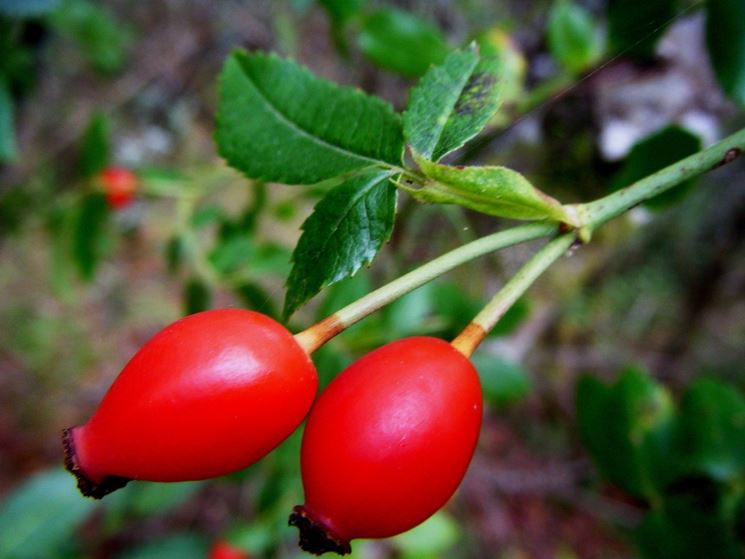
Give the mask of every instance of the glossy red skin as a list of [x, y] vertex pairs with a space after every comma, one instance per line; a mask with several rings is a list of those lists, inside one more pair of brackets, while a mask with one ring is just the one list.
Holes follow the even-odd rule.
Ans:
[[137, 189], [138, 178], [133, 172], [128, 169], [120, 167], [108, 167], [100, 173], [99, 178], [105, 194], [108, 204], [114, 209], [121, 209], [131, 203]]
[[211, 547], [209, 554], [208, 559], [249, 559], [249, 554], [233, 546], [226, 542], [218, 541]]
[[412, 337], [390, 343], [362, 357], [343, 372], [324, 390], [311, 411], [303, 437], [301, 463], [306, 502], [305, 511], [342, 539], [389, 537], [413, 528], [433, 514], [448, 501], [464, 477], [477, 443], [482, 419], [482, 397], [477, 372], [468, 359], [443, 340], [425, 337]]
[[180, 481], [204, 479], [237, 471], [259, 460], [294, 431], [307, 414], [317, 391], [317, 374], [309, 356], [282, 325], [260, 313], [235, 308], [202, 312], [186, 317], [165, 328], [146, 343], [122, 370], [88, 423], [74, 429], [72, 435], [78, 464], [84, 476], [98, 484], [107, 476], [154, 481]]

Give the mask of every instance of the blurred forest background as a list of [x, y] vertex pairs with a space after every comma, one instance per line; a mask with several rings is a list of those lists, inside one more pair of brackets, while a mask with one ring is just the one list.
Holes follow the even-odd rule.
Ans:
[[[721, 89], [711, 65], [702, 2], [552, 2], [541, 0], [262, 1], [0, 0], [0, 372], [0, 558], [204, 558], [215, 541], [226, 541], [253, 557], [301, 557], [286, 514], [302, 500], [298, 461], [299, 433], [247, 471], [215, 481], [177, 484], [133, 484], [99, 503], [81, 498], [61, 465], [60, 429], [85, 422], [126, 360], [156, 331], [185, 314], [212, 307], [239, 306], [277, 315], [301, 223], [326, 189], [251, 183], [220, 162], [213, 143], [217, 75], [227, 54], [237, 46], [289, 55], [325, 78], [379, 95], [401, 110], [415, 78], [451, 49], [477, 39], [483, 53], [502, 57], [505, 70], [505, 107], [480, 139], [452, 160], [509, 165], [562, 202], [587, 201], [624, 186], [711, 143], [745, 124], [742, 111]], [[418, 529], [391, 540], [353, 544], [355, 558], [522, 558], [742, 557], [745, 536], [745, 406], [739, 393], [745, 384], [745, 167], [736, 161], [608, 225], [591, 243], [554, 267], [510, 313], [476, 356], [488, 404], [479, 447], [462, 487], [449, 506]], [[480, 259], [411, 294], [343, 334], [313, 356], [324, 383], [358, 356], [392, 339], [411, 334], [453, 336], [536, 248], [525, 246]], [[295, 332], [381, 284], [461, 244], [504, 227], [506, 222], [451, 206], [425, 206], [401, 195], [395, 234], [368, 271], [328, 289], [290, 320]], [[709, 464], [672, 485], [647, 490], [647, 470], [660, 467], [644, 438], [676, 418], [691, 428], [710, 410], [732, 410], [737, 422], [710, 420], [699, 433]], [[98, 172], [108, 165], [129, 168], [139, 176], [134, 201], [117, 209], [107, 206]]]

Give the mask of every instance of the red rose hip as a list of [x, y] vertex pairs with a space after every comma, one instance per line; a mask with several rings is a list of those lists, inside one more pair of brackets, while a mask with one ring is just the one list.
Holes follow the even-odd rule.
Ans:
[[303, 437], [301, 463], [306, 502], [291, 515], [290, 523], [300, 528], [300, 546], [314, 554], [332, 551], [342, 554], [350, 552], [349, 540], [356, 538], [384, 538], [409, 530], [431, 516], [449, 500], [464, 476], [476, 446], [482, 418], [482, 397], [477, 371], [466, 357], [444, 340], [426, 337], [412, 337], [388, 344], [359, 359], [338, 376], [321, 395], [311, 411]]
[[309, 356], [282, 325], [260, 313], [235, 308], [202, 312], [186, 317], [161, 330], [139, 350], [119, 374], [88, 423], [64, 431], [66, 466], [77, 477], [80, 490], [84, 495], [100, 498], [133, 479], [166, 482], [204, 479], [237, 471], [259, 460], [292, 433], [307, 414], [317, 390], [317, 375]]
[[111, 208], [116, 209], [121, 209], [130, 204], [134, 198], [135, 193], [137, 189], [138, 179], [136, 175], [127, 168], [119, 167], [109, 167], [100, 172], [99, 179], [108, 203]]
[[216, 541], [210, 549], [208, 559], [249, 559], [249, 554], [225, 541]]

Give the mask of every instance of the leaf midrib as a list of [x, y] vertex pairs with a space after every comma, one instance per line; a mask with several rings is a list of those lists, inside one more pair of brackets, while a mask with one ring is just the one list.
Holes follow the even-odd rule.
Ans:
[[300, 135], [308, 138], [313, 142], [347, 156], [377, 164], [383, 165], [389, 168], [394, 168], [389, 162], [364, 155], [359, 154], [348, 149], [331, 143], [317, 136], [306, 130], [293, 121], [276, 106], [259, 86], [241, 62], [239, 63], [240, 69], [257, 93], [257, 94], [279, 121], [298, 133]]
[[323, 252], [337, 232], [341, 223], [345, 220], [354, 207], [356, 207], [361, 199], [373, 188], [384, 181], [390, 179], [395, 172], [391, 171], [383, 172], [369, 182], [364, 187], [357, 190], [356, 195], [348, 205], [343, 213], [335, 221], [333, 227], [320, 246], [318, 253], [319, 254]]

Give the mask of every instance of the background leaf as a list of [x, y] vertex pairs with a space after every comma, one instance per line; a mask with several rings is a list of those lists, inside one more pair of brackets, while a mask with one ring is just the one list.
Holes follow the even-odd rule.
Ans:
[[549, 13], [547, 26], [549, 50], [554, 58], [565, 68], [571, 72], [579, 73], [586, 69], [599, 59], [602, 54], [602, 43], [598, 27], [590, 14], [584, 7], [569, 0], [557, 0], [553, 4]]
[[333, 21], [337, 24], [342, 24], [346, 22], [358, 13], [362, 7], [365, 0], [319, 0], [320, 4], [326, 9]]
[[[689, 131], [673, 124], [642, 139], [633, 146], [626, 158], [621, 169], [610, 182], [610, 190], [616, 190], [628, 186], [641, 179], [700, 150], [702, 146], [700, 138]], [[686, 196], [696, 182], [697, 178], [692, 178], [661, 194], [645, 202], [644, 206], [655, 209], [661, 209], [676, 203]]]
[[80, 150], [79, 172], [82, 177], [88, 178], [93, 176], [104, 169], [108, 164], [110, 157], [109, 131], [110, 125], [108, 118], [103, 113], [96, 113], [92, 117], [83, 135]]
[[533, 220], [554, 219], [560, 221], [568, 221], [569, 219], [562, 205], [556, 200], [538, 190], [521, 174], [505, 167], [488, 166], [478, 167], [459, 167], [442, 165], [428, 161], [414, 152], [416, 162], [425, 176], [431, 180], [422, 188], [410, 191], [411, 195], [424, 202], [457, 204], [467, 208], [494, 216], [518, 219]]
[[303, 224], [303, 233], [293, 253], [293, 267], [288, 279], [284, 311], [285, 316], [289, 316], [324, 287], [351, 276], [362, 266], [370, 263], [385, 241], [389, 238], [393, 228], [396, 204], [396, 189], [388, 182], [393, 172], [375, 169], [365, 171], [335, 187], [327, 196], [316, 205], [312, 214]]
[[0, 14], [12, 17], [33, 17], [42, 15], [54, 9], [60, 0], [0, 0]]
[[530, 392], [532, 388], [532, 380], [530, 374], [517, 363], [510, 362], [482, 351], [474, 353], [472, 360], [478, 371], [484, 398], [487, 403], [493, 407], [500, 408], [524, 399]]
[[209, 543], [203, 536], [189, 533], [177, 534], [164, 538], [117, 555], [117, 559], [204, 559], [207, 555]]
[[59, 32], [72, 38], [78, 45], [87, 58], [93, 69], [101, 73], [112, 73], [120, 70], [126, 59], [126, 51], [132, 39], [130, 30], [113, 16], [105, 7], [86, 0], [62, 0], [49, 21]]
[[677, 13], [678, 5], [678, 0], [646, 0], [642, 2], [635, 2], [632, 9], [627, 0], [609, 0], [607, 11], [610, 44], [614, 52], [644, 58], [650, 57], [653, 53], [655, 45]]
[[422, 75], [432, 64], [438, 64], [443, 61], [449, 50], [446, 40], [438, 29], [426, 21], [410, 13], [394, 8], [385, 8], [374, 11], [365, 18], [358, 39], [358, 46], [364, 55], [380, 67], [406, 76], [415, 77]]
[[745, 109], [745, 3], [740, 0], [708, 0], [706, 4], [707, 15], [706, 24], [706, 35], [709, 57], [717, 79], [725, 93]]
[[340, 86], [320, 79], [294, 63], [270, 54], [236, 51], [226, 61], [220, 77], [220, 100], [216, 137], [221, 155], [233, 166], [252, 178], [295, 184], [310, 184], [376, 163], [401, 165], [403, 144], [400, 120], [389, 105], [380, 99], [368, 96], [353, 88]]
[[443, 511], [439, 511], [418, 526], [391, 539], [391, 544], [400, 552], [402, 559], [428, 559], [443, 556], [448, 550], [454, 546], [461, 536], [459, 527], [453, 519]]
[[576, 400], [578, 426], [583, 440], [601, 474], [608, 480], [631, 494], [642, 497], [653, 498], [667, 482], [673, 471], [669, 466], [673, 461], [671, 454], [673, 445], [675, 412], [669, 392], [640, 370], [632, 368], [624, 371], [615, 384], [608, 387], [592, 376], [583, 376], [578, 383]]
[[73, 478], [63, 470], [55, 468], [32, 476], [22, 485], [17, 488], [0, 507], [0, 556], [4, 559], [34, 559], [58, 557], [61, 553], [61, 548], [69, 539], [78, 526], [96, 508], [96, 502], [81, 497], [77, 490]]
[[4, 78], [0, 74], [0, 163], [11, 161], [16, 157], [17, 151], [15, 139], [15, 109], [13, 99], [10, 91]]
[[481, 60], [473, 50], [452, 52], [440, 66], [434, 66], [429, 69], [420, 82], [411, 92], [408, 108], [404, 116], [404, 134], [406, 141], [422, 156], [435, 161], [461, 146], [480, 131], [498, 109], [500, 101], [499, 62], [490, 58]]
[[695, 382], [688, 390], [681, 405], [679, 442], [682, 446], [681, 452], [686, 458], [687, 466], [696, 472], [708, 474], [716, 480], [725, 481], [742, 480], [745, 475], [745, 398], [733, 388], [717, 380], [704, 378]]
[[188, 315], [208, 310], [211, 306], [212, 294], [208, 285], [200, 279], [196, 277], [192, 277], [187, 280], [183, 288], [184, 314]]
[[103, 193], [92, 193], [83, 197], [77, 212], [73, 233], [73, 256], [81, 277], [85, 280], [91, 280], [94, 276], [97, 266], [109, 243], [108, 232], [106, 226], [110, 217], [110, 210]]
[[662, 507], [647, 514], [637, 534], [637, 539], [644, 559], [697, 559], [703, 557], [710, 559], [742, 559], [744, 553], [734, 537], [732, 522], [728, 519], [721, 500], [714, 497], [705, 501], [685, 497], [666, 500]]

